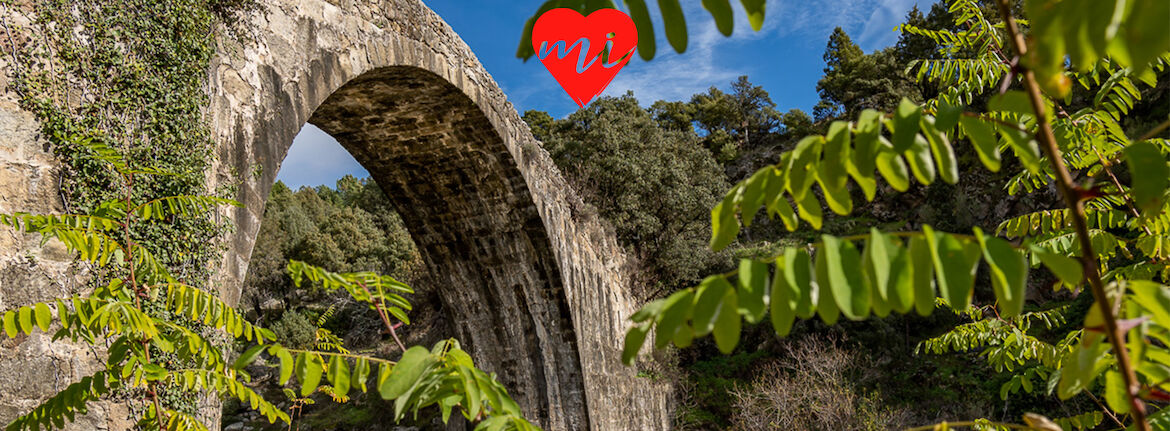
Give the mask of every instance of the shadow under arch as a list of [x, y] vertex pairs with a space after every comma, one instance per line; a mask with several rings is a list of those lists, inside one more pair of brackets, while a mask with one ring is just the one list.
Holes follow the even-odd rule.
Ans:
[[565, 429], [588, 429], [587, 416], [564, 407], [586, 405], [571, 312], [547, 232], [525, 181], [499, 134], [476, 104], [459, 89], [434, 73], [411, 66], [390, 66], [369, 70], [343, 85], [326, 98], [307, 121], [333, 136], [370, 174], [386, 194], [410, 231], [458, 338], [487, 369], [498, 373], [527, 414], [539, 423], [563, 425]]

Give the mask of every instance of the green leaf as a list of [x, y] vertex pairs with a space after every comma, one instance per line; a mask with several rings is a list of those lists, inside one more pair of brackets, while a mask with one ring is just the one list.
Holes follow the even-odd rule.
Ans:
[[[531, 37], [533, 28], [537, 19], [546, 12], [559, 6], [560, 0], [549, 0], [542, 4], [535, 14], [527, 20], [521, 36], [521, 40], [517, 51], [516, 56], [526, 61], [535, 54]], [[639, 35], [641, 40], [641, 33]]]
[[379, 383], [379, 391], [382, 398], [388, 400], [398, 398], [407, 392], [425, 374], [429, 371], [430, 367], [436, 363], [435, 359], [425, 347], [419, 346], [413, 346], [406, 351], [390, 371], [385, 381]]
[[298, 365], [297, 369], [298, 379], [302, 382], [301, 391], [301, 396], [306, 397], [313, 393], [319, 385], [322, 375], [323, 367], [323, 363], [319, 355], [302, 353], [297, 356]]
[[762, 320], [765, 313], [769, 296], [769, 273], [768, 264], [759, 262], [752, 259], [741, 259], [740, 263], [738, 280], [739, 284], [738, 300], [739, 310], [749, 323], [757, 323]]
[[1170, 169], [1167, 165], [1166, 159], [1155, 145], [1147, 141], [1143, 141], [1129, 146], [1124, 151], [1132, 182], [1130, 190], [1134, 201], [1143, 212], [1159, 212], [1163, 205], [1163, 197], [1166, 191], [1170, 186]]
[[1118, 370], [1110, 370], [1106, 372], [1104, 390], [1105, 388], [1105, 398], [1110, 408], [1119, 414], [1125, 414], [1129, 412], [1130, 406], [1125, 383]]
[[855, 130], [854, 147], [851, 160], [847, 167], [848, 172], [862, 189], [867, 200], [872, 201], [876, 194], [876, 180], [874, 174], [879, 153], [883, 148], [878, 139], [881, 132], [881, 114], [871, 109], [866, 109], [859, 117]]
[[1061, 369], [1060, 380], [1057, 386], [1057, 396], [1063, 400], [1068, 399], [1082, 391], [1089, 388], [1108, 362], [1103, 358], [1110, 348], [1103, 341], [1104, 337], [1101, 333], [1086, 332], [1081, 342], [1064, 356]]
[[934, 123], [938, 130], [942, 132], [947, 132], [951, 130], [959, 120], [963, 110], [963, 106], [952, 105], [948, 99], [940, 99], [938, 105]]
[[799, 200], [797, 207], [800, 218], [807, 220], [814, 229], [818, 230], [822, 228], [823, 215], [821, 207], [814, 194], [808, 192], [800, 202]]
[[791, 250], [795, 256], [795, 249], [789, 248], [785, 250], [785, 255], [776, 259], [776, 269], [772, 279], [770, 299], [770, 316], [774, 331], [781, 337], [787, 336], [792, 328], [795, 318], [795, 306], [800, 293], [796, 291], [797, 287], [788, 282], [785, 272], [786, 257]]
[[703, 0], [702, 5], [713, 17], [719, 31], [725, 36], [729, 36], [733, 33], [734, 27], [734, 19], [732, 9], [728, 0]]
[[351, 378], [351, 384], [356, 387], [362, 392], [367, 392], [366, 382], [368, 378], [370, 369], [368, 360], [364, 358], [357, 358], [355, 362]]
[[692, 320], [696, 336], [705, 336], [713, 330], [722, 306], [721, 302], [725, 295], [727, 290], [733, 289], [732, 285], [722, 276], [718, 275], [709, 276], [702, 281], [697, 289]]
[[1163, 327], [1170, 327], [1170, 288], [1151, 281], [1141, 280], [1131, 280], [1126, 283], [1127, 287], [1133, 292], [1139, 305], [1150, 312], [1154, 321]]
[[331, 357], [326, 375], [328, 380], [334, 388], [335, 392], [343, 396], [349, 393], [350, 385], [350, 371], [348, 368], [347, 361], [341, 356], [335, 355]]
[[779, 193], [769, 207], [775, 210], [775, 214], [779, 217], [788, 231], [795, 231], [798, 226], [798, 222], [796, 213], [793, 210], [784, 193]]
[[583, 15], [587, 16], [591, 13], [601, 9], [610, 8], [614, 8], [614, 5], [611, 0], [585, 0], [585, 11]]
[[1024, 92], [1017, 90], [1012, 90], [1005, 93], [992, 96], [988, 104], [988, 109], [992, 111], [1000, 111], [1016, 113], [1024, 115], [1035, 116], [1029, 97]]
[[691, 317], [694, 305], [694, 293], [690, 290], [682, 290], [668, 297], [657, 325], [655, 335], [655, 347], [659, 349], [663, 348], [674, 339], [676, 332], [680, 331], [682, 326], [686, 326], [686, 321]]
[[232, 368], [236, 370], [242, 370], [256, 360], [259, 355], [266, 346], [260, 345], [254, 345], [241, 354], [233, 364]]
[[738, 304], [738, 299], [734, 289], [729, 289], [722, 300], [715, 327], [713, 333], [717, 346], [722, 353], [729, 354], [734, 350], [739, 341], [741, 329], [741, 319], [737, 312]]
[[876, 162], [876, 158], [882, 146], [878, 139], [881, 133], [881, 124], [882, 114], [872, 109], [866, 109], [859, 116], [855, 129], [853, 160], [854, 164], [861, 175], [867, 177], [872, 177]]
[[807, 251], [803, 249], [787, 248], [782, 256], [783, 262], [783, 273], [785, 285], [789, 288], [790, 295], [788, 297], [796, 316], [805, 319], [811, 318], [816, 310], [816, 286], [813, 282], [813, 270], [812, 261]]
[[[893, 259], [890, 265], [890, 272], [888, 286], [888, 302], [893, 310], [899, 313], [906, 313], [914, 306], [915, 302], [914, 270], [912, 266], [910, 251], [905, 247], [901, 246], [901, 239], [892, 238], [890, 242], [890, 248], [893, 252]], [[930, 297], [933, 301], [933, 292]]]
[[1008, 144], [1013, 150], [1016, 156], [1029, 172], [1035, 175], [1041, 173], [1041, 159], [1039, 147], [1031, 135], [1020, 130], [1002, 125], [998, 128]]
[[659, 9], [663, 17], [663, 21], [666, 31], [666, 37], [676, 52], [681, 53], [686, 51], [688, 40], [687, 28], [684, 15], [679, 0], [658, 0]]
[[923, 116], [920, 125], [930, 145], [931, 152], [937, 165], [940, 177], [949, 184], [956, 184], [959, 178], [958, 163], [953, 149], [945, 133], [940, 132], [935, 126], [931, 117]]
[[34, 328], [32, 314], [32, 308], [28, 307], [20, 307], [17, 311], [18, 322], [19, 322], [21, 329], [26, 335], [31, 335], [33, 328]]
[[992, 172], [998, 172], [1001, 165], [1001, 158], [994, 128], [977, 118], [963, 116], [958, 119], [962, 129], [971, 141], [982, 163]]
[[1076, 286], [1080, 284], [1083, 278], [1083, 267], [1080, 261], [1076, 259], [1046, 251], [1037, 247], [1033, 247], [1031, 251], [1047, 268], [1063, 282], [1071, 286]]
[[[631, 17], [634, 22], [637, 29], [638, 39], [638, 45], [637, 50], [641, 58], [645, 61], [653, 59], [656, 53], [656, 39], [653, 28], [653, 24], [646, 6], [644, 0], [624, 0]], [[529, 37], [531, 33], [531, 26], [526, 32]], [[531, 42], [528, 42], [528, 46], [531, 47]]]
[[823, 136], [809, 136], [799, 141], [791, 153], [790, 159], [791, 165], [786, 169], [787, 179], [786, 189], [797, 203], [803, 202], [808, 195], [808, 191], [816, 177], [817, 169], [824, 140]]
[[773, 178], [780, 178], [772, 175], [773, 167], [769, 166], [759, 170], [746, 180], [743, 187], [743, 193], [740, 199], [740, 204], [742, 220], [744, 226], [750, 226], [756, 214], [764, 203], [766, 196], [764, 192], [769, 182]]
[[823, 150], [823, 158], [819, 167], [818, 176], [823, 187], [835, 192], [844, 189], [847, 182], [846, 164], [850, 158], [850, 130], [847, 122], [839, 121], [834, 121], [829, 128]]
[[840, 311], [829, 281], [829, 269], [828, 265], [829, 259], [825, 258], [825, 247], [822, 247], [817, 254], [814, 265], [817, 291], [815, 295], [816, 301], [817, 313], [826, 324], [831, 325], [836, 323], [840, 315]]
[[913, 236], [909, 242], [909, 251], [912, 273], [915, 308], [920, 315], [927, 316], [931, 314], [934, 308], [934, 299], [936, 295], [934, 279], [931, 247], [924, 236]]
[[634, 322], [639, 323], [657, 315], [660, 311], [665, 303], [666, 299], [664, 298], [649, 302], [631, 316], [630, 320]]
[[861, 273], [866, 285], [870, 291], [870, 295], [871, 307], [874, 315], [882, 319], [890, 314], [891, 307], [887, 300], [888, 293], [883, 291], [887, 286], [879, 285], [888, 281], [888, 269], [889, 261], [884, 262], [885, 266], [884, 271], [886, 271], [885, 277], [880, 283], [878, 277], [875, 273], [883, 270], [883, 268], [872, 265], [873, 259], [872, 255], [876, 252], [884, 254], [884, 250], [875, 250], [871, 240], [867, 244], [862, 253], [861, 258]]
[[[818, 283], [827, 284], [842, 313], [847, 317], [853, 320], [861, 320], [868, 316], [870, 308], [869, 290], [862, 280], [860, 270], [862, 266], [859, 252], [851, 242], [828, 235], [822, 235], [822, 247], [818, 254]], [[823, 275], [820, 270], [820, 259], [825, 261]]]
[[276, 354], [280, 362], [279, 379], [279, 383], [282, 387], [288, 382], [292, 375], [294, 370], [294, 362], [292, 356], [286, 349], [277, 347]]
[[[866, 174], [862, 174], [851, 160], [847, 165], [847, 171], [861, 189], [867, 201], [872, 201], [876, 195], [877, 186], [876, 179], [873, 175], [872, 165], [875, 163], [876, 154], [870, 158], [871, 170]], [[843, 194], [848, 198], [848, 190], [843, 190]], [[851, 199], [849, 206], [852, 205]]]
[[992, 284], [1001, 310], [1001, 316], [1007, 318], [1014, 317], [1022, 313], [1025, 299], [1028, 266], [1026, 256], [1012, 247], [1010, 243], [999, 237], [986, 237], [980, 229], [976, 227], [975, 233], [981, 247], [983, 255], [991, 271]]
[[645, 340], [645, 338], [650, 328], [648, 324], [643, 324], [630, 329], [625, 336], [622, 357], [622, 363], [628, 366], [632, 366], [639, 350], [640, 350]]
[[895, 113], [893, 121], [887, 124], [893, 126], [893, 150], [897, 153], [901, 153], [911, 148], [914, 144], [918, 131], [919, 121], [922, 115], [921, 108], [916, 104], [907, 99], [902, 99]]
[[909, 171], [903, 159], [897, 154], [890, 152], [884, 151], [879, 153], [876, 159], [876, 165], [878, 170], [890, 185], [894, 189], [901, 192], [908, 190], [909, 186]]
[[36, 303], [34, 307], [36, 325], [40, 328], [42, 332], [48, 332], [52, 318], [50, 309], [43, 303]]
[[1166, 17], [1170, 15], [1170, 3], [1156, 0], [1137, 1], [1132, 7], [1128, 20], [1120, 26], [1119, 38], [1114, 40], [1110, 47], [1109, 53], [1112, 57], [1120, 59], [1119, 63], [1131, 67], [1134, 73], [1140, 73], [1149, 68], [1149, 64], [1157, 59], [1161, 55], [1170, 50], [1170, 33], [1166, 32]]
[[16, 321], [16, 313], [12, 311], [6, 311], [3, 316], [3, 324], [4, 330], [6, 334], [9, 338], [15, 338], [18, 334], [18, 329]]
[[749, 22], [754, 31], [759, 31], [762, 27], [765, 16], [765, 12], [766, 0], [741, 0], [749, 19]]
[[862, 267], [862, 271], [869, 283], [875, 287], [875, 291], [880, 299], [887, 302], [891, 297], [889, 289], [891, 259], [890, 241], [878, 228], [871, 228], [870, 237], [866, 245]]
[[691, 326], [682, 323], [674, 333], [672, 340], [675, 346], [679, 348], [685, 348], [690, 346], [694, 338], [694, 331]]
[[910, 148], [904, 154], [916, 179], [923, 185], [930, 185], [934, 180], [936, 175], [935, 166], [932, 160], [930, 145], [926, 138], [917, 134]]
[[978, 246], [968, 241], [964, 241], [952, 235], [944, 233], [936, 233], [928, 226], [923, 226], [924, 234], [930, 247], [938, 288], [941, 295], [954, 309], [959, 310], [965, 309], [970, 306], [973, 293], [974, 280], [981, 252]]
[[848, 215], [852, 210], [852, 202], [851, 197], [847, 188], [843, 187], [835, 189], [822, 184], [822, 190], [825, 201], [829, 206], [832, 211], [840, 215]]
[[739, 194], [740, 187], [733, 187], [725, 196], [722, 202], [714, 207], [711, 212], [712, 228], [712, 237], [709, 245], [711, 249], [717, 251], [721, 250], [735, 240], [741, 227], [735, 217], [736, 209], [736, 199]]

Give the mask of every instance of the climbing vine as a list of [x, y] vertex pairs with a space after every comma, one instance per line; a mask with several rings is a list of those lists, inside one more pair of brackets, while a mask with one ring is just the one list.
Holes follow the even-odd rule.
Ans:
[[[29, 3], [2, 0], [5, 46], [11, 48], [10, 89], [18, 94], [21, 107], [36, 116], [43, 136], [62, 165], [60, 193], [66, 213], [91, 213], [103, 202], [122, 198], [117, 176], [86, 150], [86, 143], [99, 142], [121, 153], [129, 169], [166, 171], [171, 175], [142, 175], [131, 191], [133, 201], [147, 201], [161, 197], [205, 194], [207, 187], [204, 174], [213, 158], [213, 145], [203, 110], [207, 104], [206, 71], [215, 49], [214, 29], [239, 26], [244, 16], [258, 8], [254, 0], [183, 0], [164, 2], [145, 0], [40, 0]], [[213, 259], [222, 254], [218, 239], [230, 230], [230, 225], [210, 217], [173, 217], [132, 232], [133, 241], [143, 246], [178, 278], [195, 286], [204, 286], [210, 278]], [[166, 407], [194, 414], [194, 403], [181, 392], [162, 387], [158, 393]], [[95, 287], [120, 274], [108, 269], [91, 281]], [[174, 317], [156, 304], [146, 306], [168, 321]], [[14, 18], [18, 14], [28, 18], [22, 27]]]
[[[237, 0], [235, 9], [226, 1], [186, 0], [159, 2], [144, 0], [87, 1], [39, 0], [22, 12], [32, 21], [26, 29], [6, 28], [6, 35], [27, 34], [28, 41], [9, 40], [15, 46], [12, 88], [19, 94], [22, 107], [35, 114], [55, 155], [63, 162], [62, 196], [67, 212], [87, 212], [100, 202], [116, 197], [115, 179], [82, 151], [78, 140], [98, 140], [123, 153], [131, 168], [154, 167], [177, 175], [151, 176], [135, 187], [136, 198], [197, 194], [206, 191], [204, 174], [213, 157], [210, 132], [204, 120], [206, 69], [214, 52], [213, 29], [219, 16], [233, 19], [235, 12], [248, 5]], [[196, 282], [210, 276], [207, 263], [220, 252], [205, 246], [228, 229], [209, 220], [177, 220], [140, 233], [136, 240], [148, 245], [161, 261], [181, 277]]]

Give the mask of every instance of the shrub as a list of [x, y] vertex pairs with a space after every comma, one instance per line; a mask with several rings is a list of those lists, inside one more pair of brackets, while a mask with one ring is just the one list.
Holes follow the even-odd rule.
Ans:
[[884, 406], [880, 395], [860, 389], [859, 384], [872, 367], [866, 357], [838, 345], [836, 341], [808, 337], [788, 345], [788, 354], [777, 360], [768, 362], [751, 385], [737, 387], [731, 391], [735, 408], [732, 420], [734, 429], [744, 431], [769, 430], [877, 430], [905, 428], [911, 416], [907, 410]]

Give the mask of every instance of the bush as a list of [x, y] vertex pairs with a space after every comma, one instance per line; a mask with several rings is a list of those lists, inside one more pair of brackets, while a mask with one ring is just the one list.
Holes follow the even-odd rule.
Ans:
[[300, 349], [307, 349], [312, 348], [316, 340], [316, 332], [317, 328], [312, 321], [300, 312], [293, 310], [287, 310], [282, 314], [281, 318], [272, 324], [270, 328], [276, 335], [279, 341], [288, 347]]
[[767, 430], [879, 430], [904, 428], [911, 418], [908, 411], [884, 406], [880, 395], [859, 389], [859, 382], [865, 380], [866, 372], [873, 369], [867, 358], [837, 345], [836, 341], [807, 337], [788, 346], [788, 354], [777, 360], [768, 362], [752, 384], [735, 388], [731, 392], [735, 408], [731, 419], [734, 429], [746, 431]]

